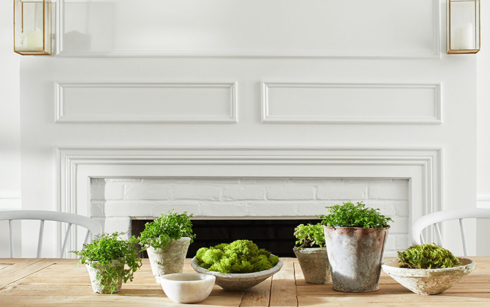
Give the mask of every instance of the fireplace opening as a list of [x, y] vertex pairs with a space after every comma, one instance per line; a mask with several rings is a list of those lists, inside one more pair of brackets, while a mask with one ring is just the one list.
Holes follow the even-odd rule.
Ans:
[[[295, 257], [292, 249], [295, 245], [294, 229], [298, 224], [319, 223], [320, 219], [300, 219], [264, 220], [260, 219], [248, 220], [229, 220], [193, 220], [193, 230], [197, 237], [190, 246], [187, 254], [187, 258], [193, 258], [199, 248], [213, 246], [222, 243], [230, 243], [236, 240], [245, 239], [251, 240], [258, 245], [259, 248], [263, 248], [280, 257]], [[132, 235], [138, 236], [144, 229], [146, 223], [153, 220], [144, 220], [134, 219], [132, 222]], [[148, 257], [146, 252], [141, 252], [140, 256], [144, 258]]]

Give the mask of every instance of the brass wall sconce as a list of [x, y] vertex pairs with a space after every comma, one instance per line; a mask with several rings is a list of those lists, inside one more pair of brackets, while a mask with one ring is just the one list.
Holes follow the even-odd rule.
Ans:
[[447, 10], [447, 54], [474, 54], [480, 51], [480, 41], [481, 37], [480, 32], [480, 0], [447, 0], [448, 5]]
[[14, 52], [23, 55], [52, 55], [52, 4], [50, 0], [14, 0]]

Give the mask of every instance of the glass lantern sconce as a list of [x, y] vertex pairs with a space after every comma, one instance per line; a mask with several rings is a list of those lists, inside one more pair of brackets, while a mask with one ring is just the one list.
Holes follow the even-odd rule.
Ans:
[[14, 51], [19, 54], [24, 55], [52, 55], [52, 4], [50, 0], [14, 0]]
[[447, 0], [448, 5], [447, 12], [447, 54], [476, 54], [480, 49], [480, 0]]

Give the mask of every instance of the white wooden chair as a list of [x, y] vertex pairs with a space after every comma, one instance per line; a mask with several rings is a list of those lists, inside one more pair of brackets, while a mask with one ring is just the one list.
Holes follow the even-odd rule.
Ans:
[[467, 251], [467, 246], [463, 220], [469, 218], [490, 218], [490, 209], [462, 209], [458, 210], [451, 210], [435, 212], [421, 217], [412, 224], [411, 232], [412, 242], [414, 244], [424, 244], [426, 243], [424, 238], [422, 232], [427, 226], [435, 225], [436, 233], [441, 246], [443, 246], [443, 240], [439, 223], [446, 221], [459, 219], [459, 221], [461, 236], [463, 244], [464, 256], [468, 256]]
[[8, 220], [9, 224], [9, 238], [10, 258], [12, 258], [14, 253], [12, 223], [13, 220], [40, 220], [40, 225], [37, 254], [37, 258], [40, 258], [43, 243], [44, 221], [52, 221], [68, 223], [68, 226], [65, 235], [64, 240], [60, 254], [60, 258], [62, 258], [66, 248], [67, 241], [72, 225], [76, 225], [81, 226], [87, 229], [84, 243], [86, 244], [91, 232], [93, 235], [102, 234], [102, 226], [96, 221], [87, 217], [75, 214], [52, 211], [28, 210], [17, 210], [15, 211], [0, 211], [0, 221]]

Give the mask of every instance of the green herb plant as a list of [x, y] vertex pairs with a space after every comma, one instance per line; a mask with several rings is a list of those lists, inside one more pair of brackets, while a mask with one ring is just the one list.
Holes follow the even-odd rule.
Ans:
[[388, 226], [388, 222], [393, 222], [392, 218], [384, 216], [380, 213], [380, 209], [375, 209], [367, 207], [361, 202], [354, 204], [351, 202], [347, 202], [342, 205], [335, 205], [327, 208], [328, 214], [319, 216], [322, 220], [321, 224], [331, 227], [351, 227], [374, 228], [383, 228]]
[[276, 265], [279, 261], [278, 256], [272, 256], [270, 252], [264, 249], [259, 249], [258, 246], [249, 240], [238, 240], [228, 244], [224, 243], [208, 248], [202, 248], [197, 251], [196, 258], [200, 261], [200, 266], [209, 270], [224, 273], [251, 273], [270, 269]]
[[398, 256], [400, 264], [400, 267], [415, 269], [427, 269], [450, 268], [461, 264], [461, 262], [448, 250], [433, 243], [431, 244], [414, 245], [402, 252], [398, 252]]
[[104, 293], [112, 293], [116, 290], [117, 286], [121, 279], [125, 282], [133, 280], [134, 272], [141, 267], [142, 263], [135, 246], [137, 242], [134, 238], [127, 240], [121, 240], [120, 237], [123, 233], [116, 232], [111, 234], [106, 234], [96, 235], [92, 243], [83, 245], [82, 251], [69, 251], [80, 256], [78, 264], [87, 264], [95, 268], [99, 268], [104, 273], [97, 276], [97, 282], [102, 285]]
[[192, 223], [190, 219], [193, 215], [187, 215], [186, 211], [181, 214], [176, 213], [174, 209], [167, 214], [163, 213], [160, 217], [149, 223], [146, 223], [145, 228], [140, 234], [139, 241], [143, 251], [150, 246], [154, 248], [166, 248], [167, 244], [174, 240], [177, 240], [183, 237], [191, 237], [191, 244], [195, 236], [192, 229]]
[[314, 225], [310, 224], [306, 225], [302, 224], [298, 225], [295, 229], [294, 234], [297, 240], [295, 243], [301, 248], [307, 248], [316, 246], [321, 247], [325, 246], [325, 241], [323, 225], [319, 223]]

